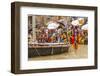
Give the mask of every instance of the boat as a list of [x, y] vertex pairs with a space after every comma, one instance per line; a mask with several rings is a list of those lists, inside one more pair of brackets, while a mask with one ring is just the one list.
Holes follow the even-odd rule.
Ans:
[[35, 43], [33, 44], [29, 44], [28, 49], [28, 56], [29, 58], [41, 56], [46, 56], [60, 54], [66, 52], [68, 52], [69, 46], [71, 46], [67, 44], [67, 45], [63, 43]]

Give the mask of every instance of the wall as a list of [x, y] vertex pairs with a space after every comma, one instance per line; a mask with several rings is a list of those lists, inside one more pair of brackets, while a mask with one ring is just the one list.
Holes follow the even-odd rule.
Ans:
[[[69, 4], [77, 5], [81, 5], [94, 6], [98, 6], [99, 13], [98, 18], [100, 15], [100, 5], [99, 7], [100, 1], [98, 0], [1, 0], [0, 3], [0, 76], [17, 76], [11, 73], [10, 72], [10, 64], [11, 56], [10, 58], [11, 52], [11, 39], [10, 41], [11, 35], [11, 12], [10, 7], [11, 9], [10, 3], [14, 1], [18, 1], [33, 2], [48, 3], [66, 4], [71, 5]], [[98, 64], [99, 67], [98, 70], [87, 70], [75, 71], [59, 72], [45, 73], [31, 74], [27, 74], [25, 75], [24, 73], [24, 76], [56, 76], [54, 75], [58, 76], [62, 76], [60, 75], [65, 76], [92, 76], [96, 75], [94, 76], [99, 76], [100, 72], [99, 69], [100, 71], [100, 60], [100, 59], [99, 60], [98, 62], [99, 66]], [[98, 43], [99, 45], [97, 46], [100, 46], [99, 42], [100, 42], [100, 34], [98, 37], [98, 40], [99, 38]], [[98, 47], [98, 55], [99, 53], [100, 54], [100, 49]], [[100, 33], [100, 30], [98, 30], [98, 33]], [[23, 76], [23, 74], [21, 75], [17, 75], [19, 76]], [[100, 29], [100, 26], [97, 27]], [[100, 18], [97, 19], [100, 20]], [[100, 24], [100, 22], [97, 23]], [[100, 57], [100, 55], [99, 56], [99, 58], [100, 58]]]

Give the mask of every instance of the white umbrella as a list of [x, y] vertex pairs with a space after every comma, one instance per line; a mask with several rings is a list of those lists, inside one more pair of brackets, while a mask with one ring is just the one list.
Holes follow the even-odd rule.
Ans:
[[88, 24], [84, 24], [86, 25], [83, 25], [81, 29], [84, 30], [88, 30]]
[[74, 20], [70, 23], [74, 26], [78, 26], [79, 25], [79, 21], [78, 20]]
[[55, 23], [51, 23], [47, 25], [49, 26], [46, 28], [50, 29], [54, 29], [58, 28], [59, 24]]

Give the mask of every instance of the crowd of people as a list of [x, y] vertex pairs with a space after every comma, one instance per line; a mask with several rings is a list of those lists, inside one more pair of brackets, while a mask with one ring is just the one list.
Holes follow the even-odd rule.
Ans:
[[[78, 48], [78, 44], [88, 44], [88, 29], [82, 29], [82, 25], [83, 27], [86, 23], [87, 25], [87, 19], [85, 18], [81, 18], [81, 19], [78, 17], [75, 18], [75, 19], [72, 17], [69, 25], [68, 23], [65, 18], [66, 17], [62, 17], [62, 18], [58, 20], [54, 18], [56, 17], [52, 17], [50, 20], [50, 21], [45, 24], [47, 26], [41, 25], [43, 24], [38, 24], [36, 28], [36, 42], [39, 43], [64, 43], [65, 45], [70, 44], [76, 49]], [[31, 37], [29, 33], [29, 40], [30, 38], [31, 40], [30, 36]]]

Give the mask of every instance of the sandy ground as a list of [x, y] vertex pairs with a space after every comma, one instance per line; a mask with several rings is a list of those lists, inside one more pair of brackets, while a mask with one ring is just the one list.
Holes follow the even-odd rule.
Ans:
[[41, 56], [37, 57], [29, 58], [29, 60], [52, 60], [65, 59], [74, 59], [87, 58], [88, 56], [88, 46], [86, 45], [79, 45], [78, 49], [76, 51], [75, 49], [71, 47], [69, 48], [69, 52], [65, 52], [61, 54], [53, 55], [45, 56]]

